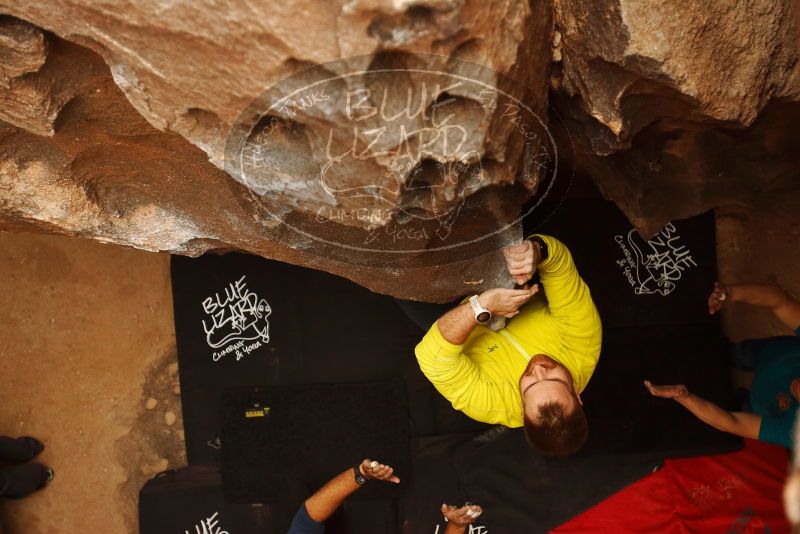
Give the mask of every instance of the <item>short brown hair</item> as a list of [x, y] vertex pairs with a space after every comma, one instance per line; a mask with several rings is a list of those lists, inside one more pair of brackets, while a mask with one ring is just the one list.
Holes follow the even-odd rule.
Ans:
[[577, 452], [585, 443], [588, 437], [588, 423], [584, 412], [580, 404], [576, 402], [574, 408], [566, 414], [564, 407], [558, 402], [552, 401], [538, 405], [538, 417], [536, 421], [529, 419], [526, 414], [524, 421], [524, 430], [527, 441], [532, 447], [546, 456], [565, 457]]

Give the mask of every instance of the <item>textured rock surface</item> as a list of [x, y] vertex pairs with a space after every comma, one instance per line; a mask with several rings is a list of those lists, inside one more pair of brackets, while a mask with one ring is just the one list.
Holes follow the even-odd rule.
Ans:
[[766, 104], [773, 98], [800, 96], [800, 72], [796, 71], [797, 39], [790, 1], [753, 0], [712, 4], [696, 2], [618, 0], [609, 2], [592, 2], [588, 0], [559, 0], [556, 4], [556, 23], [561, 35], [564, 71], [563, 82], [567, 93], [580, 94], [590, 115], [606, 127], [610, 134], [607, 147], [598, 144], [593, 147], [599, 153], [620, 147], [642, 128], [658, 118], [673, 117], [725, 121], [746, 126], [751, 124]]
[[[347, 57], [394, 50], [461, 56], [503, 73], [511, 72], [518, 61], [518, 46], [527, 35], [548, 28], [531, 26], [530, 8], [525, 1], [434, 0], [427, 2], [360, 0], [345, 2], [314, 2], [294, 1], [268, 4], [233, 1], [222, 6], [213, 1], [175, 2], [116, 0], [108, 2], [73, 0], [57, 0], [45, 3], [2, 0], [1, 10], [96, 50], [110, 65], [114, 78], [136, 109], [155, 127], [175, 131], [219, 161], [224, 151], [225, 134], [242, 111], [267, 88], [303, 68]], [[534, 73], [530, 80], [542, 80], [542, 73]]]
[[[272, 220], [258, 220], [260, 198], [207, 161], [209, 157], [175, 132], [157, 130], [137, 113], [119, 90], [128, 88], [116, 71], [114, 80], [100, 56], [82, 47], [8, 18], [5, 32], [28, 46], [10, 46], [4, 56], [10, 84], [39, 89], [42, 101], [56, 110], [50, 115], [41, 115], [42, 106], [21, 106], [13, 119], [0, 123], [0, 219], [5, 228], [60, 232], [152, 250], [165, 250], [183, 254], [199, 254], [210, 249], [241, 249], [274, 258], [324, 269], [350, 278], [375, 290], [406, 297], [448, 300], [473, 288], [509, 282], [498, 268], [499, 255], [488, 253], [499, 245], [433, 254], [409, 253], [397, 258], [365, 253], [362, 257], [337, 245], [323, 246]], [[281, 192], [284, 216], [296, 226], [302, 223], [319, 226], [323, 234], [337, 240], [361, 242], [373, 232], [351, 216], [322, 220], [301, 201], [308, 192], [301, 188], [295, 198], [290, 190]], [[467, 232], [480, 233], [506, 216], [512, 222], [527, 194], [510, 195], [509, 189], [483, 191], [477, 204], [469, 206], [476, 222], [461, 225]], [[396, 232], [378, 235], [385, 242], [425, 249], [426, 239], [401, 241]], [[11, 53], [18, 48], [32, 50], [19, 60]], [[51, 63], [61, 76], [49, 77], [46, 72]], [[542, 92], [546, 84], [544, 67], [538, 75]], [[492, 117], [490, 112], [485, 122], [474, 126], [487, 130]], [[293, 156], [303, 156], [300, 144], [291, 147]], [[513, 176], [498, 172], [498, 179], [508, 183]], [[501, 137], [513, 145], [514, 130]], [[193, 108], [197, 118], [209, 115], [198, 108]], [[532, 175], [528, 188], [535, 188], [536, 175]], [[193, 137], [202, 149], [210, 146]], [[503, 238], [516, 235], [513, 227]], [[523, 8], [519, 22], [523, 22], [527, 11]], [[231, 50], [219, 54], [228, 59]], [[356, 207], [370, 204], [362, 200]]]
[[576, 145], [577, 166], [592, 175], [606, 195], [616, 201], [643, 233], [653, 233], [669, 219], [694, 214], [722, 204], [746, 201], [753, 191], [787, 172], [795, 160], [791, 117], [797, 117], [797, 109], [786, 103], [800, 101], [800, 71], [798, 67], [798, 36], [791, 1], [756, 0], [710, 3], [700, 2], [556, 0], [556, 22], [559, 64], [554, 82], [566, 95], [555, 105], [563, 112]]
[[[219, 6], [211, 2], [54, 1], [45, 3], [0, 1], [0, 64], [0, 223], [4, 228], [59, 232], [149, 249], [196, 255], [211, 249], [239, 249], [344, 275], [372, 289], [400, 296], [440, 301], [486, 286], [509, 283], [496, 249], [520, 235], [515, 223], [520, 207], [561, 163], [589, 174], [645, 235], [657, 231], [667, 220], [746, 201], [765, 188], [788, 187], [798, 179], [794, 125], [800, 114], [797, 20], [790, 1], [751, 0], [713, 4], [645, 1], [525, 0], [363, 0], [315, 3], [298, 0], [263, 7], [237, 0]], [[455, 122], [461, 139], [453, 148], [445, 134]], [[553, 142], [546, 124], [548, 99], [558, 114], [550, 114]], [[294, 89], [293, 100], [277, 100]], [[452, 85], [457, 76], [470, 83]]]
[[39, 29], [21, 21], [5, 16], [0, 16], [0, 119], [40, 135], [53, 135], [53, 124], [60, 108], [76, 94], [82, 76], [82, 72], [75, 72], [75, 76], [65, 76], [70, 69], [63, 56], [56, 51], [48, 54], [47, 43], [44, 33]]
[[[551, 14], [548, 2], [536, 2], [533, 8], [526, 0], [479, 0], [307, 2], [302, 0], [258, 5], [242, 1], [227, 2], [222, 9], [216, 2], [91, 2], [64, 0], [44, 4], [10, 1], [0, 2], [0, 9], [96, 51], [109, 65], [115, 81], [139, 113], [157, 129], [175, 132], [206, 152], [212, 162], [255, 191], [257, 205], [267, 194], [264, 223], [277, 211], [279, 220], [290, 220], [305, 233], [321, 232], [353, 248], [376, 236], [350, 236], [339, 225], [370, 229], [395, 225], [374, 249], [393, 249], [407, 219], [425, 220], [416, 225], [414, 251], [448, 246], [454, 241], [469, 241], [508, 225], [528, 195], [509, 191], [488, 193], [483, 228], [461, 225], [462, 234], [453, 233], [453, 222], [465, 199], [488, 187], [516, 182], [529, 191], [535, 190], [539, 179], [538, 167], [524, 162], [528, 145], [504, 108], [507, 98], [479, 94], [478, 85], [453, 87], [453, 79], [418, 72], [430, 69], [476, 78], [492, 91], [503, 90], [533, 107], [535, 115], [545, 117]], [[259, 150], [245, 154], [257, 169], [239, 169], [237, 146], [226, 155], [226, 142], [244, 110], [267, 89], [292, 76], [291, 87], [355, 70], [367, 71], [326, 85], [325, 103], [270, 111], [268, 119], [281, 119], [269, 136], [244, 138]], [[371, 91], [370, 104], [382, 112], [372, 119], [350, 115], [350, 92]], [[436, 125], [436, 116], [451, 118], [461, 130], [457, 148], [447, 146], [446, 129]], [[425, 259], [425, 264], [446, 263], [455, 259], [453, 253]], [[423, 116], [399, 117], [395, 114], [407, 107], [424, 110]], [[361, 156], [327, 163], [350, 148]], [[513, 85], [502, 75], [510, 75], [528, 86]], [[461, 61], [476, 62], [485, 68], [475, 71]], [[309, 90], [294, 102], [317, 96]], [[446, 240], [441, 235], [439, 221], [445, 221]], [[457, 255], [461, 259], [477, 254], [475, 250]], [[326, 219], [327, 228], [319, 230], [319, 218]], [[518, 170], [527, 167], [534, 171], [521, 176]], [[303, 70], [317, 64], [326, 64], [324, 68]], [[385, 257], [372, 263], [392, 264]], [[340, 258], [352, 257], [352, 248]], [[497, 223], [487, 221], [494, 213]]]

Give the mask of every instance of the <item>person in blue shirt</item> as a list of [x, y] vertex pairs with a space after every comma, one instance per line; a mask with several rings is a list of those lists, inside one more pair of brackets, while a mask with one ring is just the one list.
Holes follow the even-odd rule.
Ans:
[[755, 371], [749, 393], [749, 411], [729, 412], [710, 402], [691, 394], [684, 385], [657, 386], [645, 380], [646, 386], [652, 395], [676, 400], [704, 422], [722, 431], [791, 448], [793, 444], [792, 431], [800, 399], [800, 302], [778, 286], [759, 284], [723, 285], [718, 282], [708, 300], [709, 314], [717, 313], [727, 302], [742, 302], [769, 308], [784, 324], [794, 332], [793, 336], [782, 336], [746, 341], [736, 344], [734, 348], [734, 359], [738, 368]]
[[380, 480], [397, 484], [401, 481], [395, 474], [392, 467], [366, 459], [352, 467], [347, 469], [329, 481], [301, 505], [294, 518], [287, 534], [322, 534], [325, 530], [325, 521], [339, 508], [346, 498], [356, 491], [370, 479]]
[[[325, 521], [341, 506], [345, 499], [370, 480], [378, 480], [398, 484], [400, 480], [395, 474], [392, 467], [366, 459], [352, 467], [347, 469], [328, 482], [301, 505], [292, 522], [287, 534], [323, 534], [325, 530]], [[441, 510], [448, 524], [444, 534], [466, 534], [466, 530], [483, 512], [478, 505], [468, 504], [460, 508], [443, 504]]]

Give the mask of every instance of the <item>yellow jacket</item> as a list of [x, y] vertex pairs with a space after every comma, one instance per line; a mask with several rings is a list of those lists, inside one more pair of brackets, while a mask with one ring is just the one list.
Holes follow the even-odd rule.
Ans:
[[601, 321], [587, 286], [578, 273], [568, 249], [556, 238], [541, 235], [548, 247], [549, 257], [537, 266], [543, 291], [533, 297], [507, 325], [503, 331], [494, 332], [481, 325], [476, 326], [463, 345], [455, 345], [444, 339], [435, 323], [416, 347], [416, 355], [422, 371], [442, 395], [451, 402], [454, 408], [481, 422], [516, 427], [523, 426], [522, 400], [519, 388], [519, 380], [533, 354], [545, 354], [563, 364], [571, 372], [577, 392], [583, 391], [590, 379], [599, 358], [602, 334]]

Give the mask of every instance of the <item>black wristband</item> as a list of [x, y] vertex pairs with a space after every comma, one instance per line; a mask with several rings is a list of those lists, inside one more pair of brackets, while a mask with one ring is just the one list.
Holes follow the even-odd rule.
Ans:
[[540, 257], [539, 261], [545, 261], [549, 256], [549, 250], [545, 241], [540, 237], [535, 235], [529, 238], [531, 242], [539, 243], [540, 248]]
[[359, 468], [361, 464], [361, 461], [354, 466], [354, 475], [356, 483], [360, 486], [364, 485], [367, 481], [368, 480], [361, 472]]

